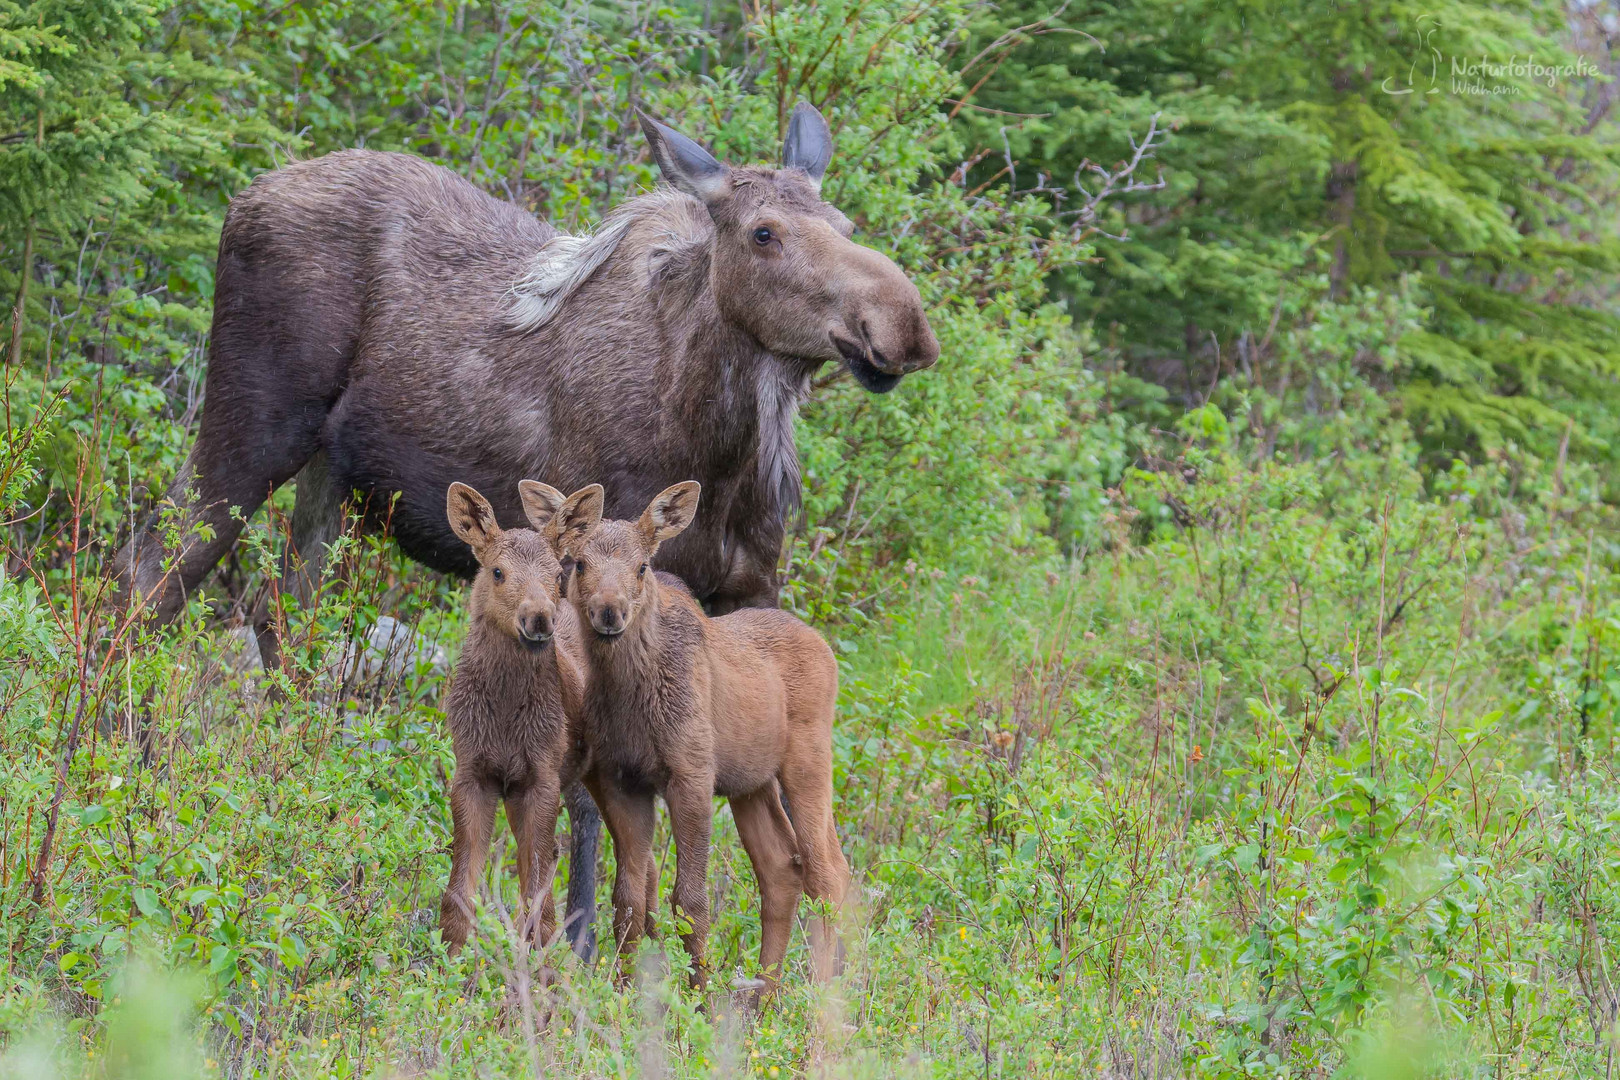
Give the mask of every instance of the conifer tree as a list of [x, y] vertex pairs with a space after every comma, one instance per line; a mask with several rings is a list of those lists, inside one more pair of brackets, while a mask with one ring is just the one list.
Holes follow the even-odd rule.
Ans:
[[[169, 0], [6, 0], [0, 4], [0, 229], [14, 286], [7, 357], [11, 364], [21, 360], [38, 264], [76, 256], [80, 238], [94, 220], [110, 226], [113, 215], [123, 213], [126, 225], [162, 191], [174, 191], [187, 178], [222, 169], [240, 127], [224, 110], [229, 89], [248, 77], [194, 59], [180, 32], [181, 20], [163, 21]], [[162, 237], [138, 228], [147, 244], [161, 246]], [[178, 214], [183, 222], [199, 209], [190, 206]], [[82, 266], [73, 282], [83, 285]]]
[[[1024, 187], [1037, 175], [1054, 188], [1084, 182], [1082, 163], [1128, 156], [1128, 138], [1157, 113], [1174, 133], [1157, 155], [1166, 168], [1167, 188], [1143, 195], [1106, 231], [1129, 241], [1099, 240], [1101, 259], [1068, 274], [1076, 315], [1096, 320], [1132, 370], [1182, 391], [1189, 405], [1205, 398], [1216, 379], [1270, 364], [1314, 364], [1308, 354], [1278, 355], [1291, 330], [1329, 320], [1328, 305], [1375, 305], [1391, 293], [1409, 297], [1415, 310], [1389, 350], [1370, 350], [1357, 361], [1361, 377], [1382, 388], [1435, 452], [1503, 446], [1550, 456], [1566, 450], [1608, 456], [1620, 445], [1620, 427], [1609, 418], [1620, 401], [1620, 330], [1606, 285], [1620, 264], [1613, 199], [1617, 186], [1616, 127], [1596, 64], [1572, 50], [1564, 11], [1551, 5], [1275, 0], [1234, 5], [1208, 0], [1136, 0], [1126, 3], [1077, 3], [1043, 22], [1038, 4], [998, 18], [1031, 27], [961, 114], [979, 144], [1007, 148]], [[1310, 384], [1308, 370], [1291, 385], [1296, 395]]]

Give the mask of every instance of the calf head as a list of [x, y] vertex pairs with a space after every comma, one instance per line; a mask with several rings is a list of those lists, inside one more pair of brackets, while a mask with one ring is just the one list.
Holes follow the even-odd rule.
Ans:
[[[501, 530], [489, 502], [471, 486], [453, 482], [447, 493], [447, 515], [453, 531], [471, 548], [479, 566], [471, 592], [471, 618], [510, 637], [529, 650], [542, 650], [555, 635], [561, 568], [552, 547], [536, 530]], [[525, 489], [523, 493], [526, 514], [538, 530], [548, 524], [562, 500], [558, 494], [554, 503]]]
[[701, 488], [696, 481], [686, 481], [669, 487], [655, 497], [637, 521], [602, 520], [602, 489], [597, 485], [575, 493], [562, 503], [546, 532], [569, 571], [568, 596], [595, 633], [602, 639], [616, 638], [637, 621], [649, 605], [657, 603], [657, 583], [649, 564], [661, 543], [681, 533], [694, 520]]
[[712, 289], [724, 319], [742, 328], [775, 356], [797, 358], [811, 365], [842, 360], [862, 386], [875, 393], [891, 390], [903, 375], [932, 365], [940, 351], [915, 284], [885, 255], [852, 241], [853, 224], [836, 208], [820, 198], [820, 184], [832, 154], [832, 138], [826, 121], [814, 107], [801, 102], [792, 114], [782, 152], [782, 168], [728, 167], [687, 137], [643, 115], [640, 120], [664, 179], [703, 202], [715, 227], [710, 269]]

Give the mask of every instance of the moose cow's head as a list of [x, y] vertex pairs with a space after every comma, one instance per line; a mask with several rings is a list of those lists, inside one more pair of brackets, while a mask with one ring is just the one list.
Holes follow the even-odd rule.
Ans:
[[889, 258], [850, 239], [854, 226], [844, 214], [820, 197], [820, 186], [832, 154], [832, 137], [824, 117], [808, 103], [800, 103], [792, 114], [782, 152], [782, 168], [726, 166], [692, 140], [642, 114], [641, 123], [664, 179], [703, 202], [715, 226], [710, 277], [721, 313], [778, 357], [795, 357], [812, 364], [842, 360], [864, 389], [881, 393], [893, 389], [902, 376], [934, 364], [940, 347], [927, 319], [918, 289]]

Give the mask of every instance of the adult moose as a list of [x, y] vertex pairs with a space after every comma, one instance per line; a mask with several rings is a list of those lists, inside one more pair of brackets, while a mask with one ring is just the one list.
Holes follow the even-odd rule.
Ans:
[[[124, 599], [167, 621], [230, 548], [247, 516], [296, 474], [290, 546], [315, 562], [337, 535], [354, 492], [371, 526], [386, 524], [407, 555], [433, 568], [471, 578], [477, 562], [450, 529], [443, 510], [447, 486], [458, 479], [490, 494], [501, 527], [524, 522], [515, 480], [535, 477], [567, 491], [602, 482], [609, 517], [632, 517], [669, 484], [695, 478], [706, 493], [705, 512], [658, 555], [658, 568], [679, 575], [712, 612], [776, 604], [779, 549], [801, 485], [791, 423], [818, 367], [841, 360], [864, 388], [881, 393], [937, 359], [938, 346], [914, 284], [884, 255], [852, 242], [849, 219], [818, 196], [833, 145], [826, 121], [802, 103], [790, 117], [780, 168], [727, 166], [676, 131], [642, 116], [641, 123], [666, 186], [625, 202], [589, 236], [568, 236], [438, 166], [407, 155], [349, 149], [261, 176], [231, 202], [221, 238], [203, 415], [197, 440], [166, 498], [182, 510], [180, 550], [165, 551], [167, 524], [156, 515], [137, 531], [114, 562]], [[569, 797], [575, 844], [568, 918], [577, 919], [591, 887], [598, 819], [576, 792]], [[262, 611], [258, 628], [267, 666], [277, 657], [273, 626]], [[307, 597], [312, 583], [289, 559], [284, 587]]]

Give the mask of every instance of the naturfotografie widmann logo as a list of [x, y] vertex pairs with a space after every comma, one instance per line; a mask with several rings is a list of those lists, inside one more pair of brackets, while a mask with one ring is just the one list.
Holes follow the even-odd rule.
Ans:
[[1439, 39], [1443, 27], [1436, 16], [1423, 15], [1416, 20], [1414, 30], [1416, 49], [1404, 82], [1396, 75], [1385, 78], [1380, 88], [1388, 95], [1399, 96], [1417, 93], [1428, 95], [1446, 92], [1472, 96], [1523, 95], [1526, 83], [1539, 82], [1554, 88], [1560, 79], [1596, 76], [1597, 68], [1583, 57], [1561, 63], [1547, 63], [1537, 60], [1533, 53], [1526, 56], [1511, 55], [1504, 59], [1483, 55], [1472, 57], [1444, 53]]

